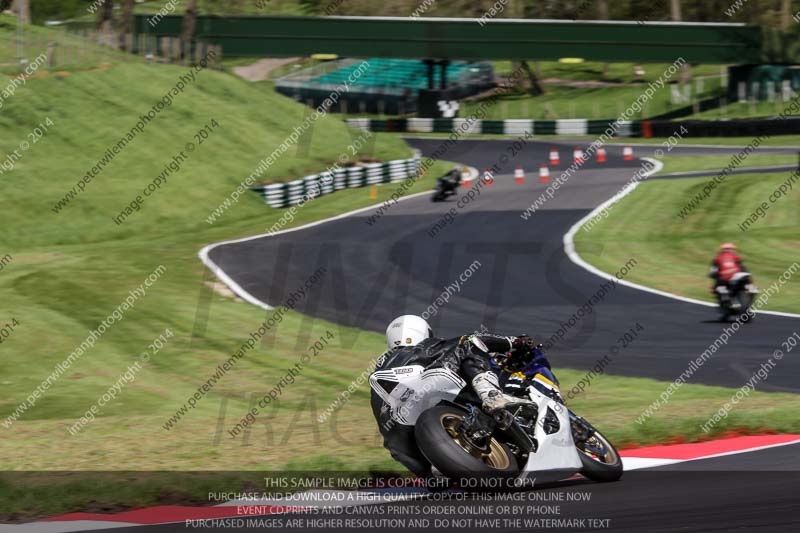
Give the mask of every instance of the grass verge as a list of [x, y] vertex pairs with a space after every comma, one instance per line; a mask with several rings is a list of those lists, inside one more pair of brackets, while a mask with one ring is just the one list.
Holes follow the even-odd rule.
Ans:
[[[608, 215], [588, 231], [588, 226], [578, 232], [575, 239], [577, 250], [584, 259], [601, 269], [611, 272], [623, 257], [643, 257], [641, 267], [631, 274], [630, 281], [681, 295], [712, 302], [707, 274], [711, 260], [721, 242], [734, 241], [757, 283], [763, 286], [771, 284], [800, 257], [800, 212], [795, 208], [800, 190], [796, 183], [788, 195], [771, 204], [764, 217], [742, 232], [739, 225], [784, 182], [790, 178], [791, 172], [758, 175], [730, 175], [696, 208], [684, 220], [677, 215], [694, 196], [702, 191], [709, 178], [692, 178], [672, 180], [654, 180], [643, 184], [612, 207]], [[783, 286], [780, 293], [770, 299], [768, 309], [800, 313], [800, 280], [792, 279]], [[596, 243], [602, 244], [603, 254], [596, 253]]]
[[[719, 137], [697, 138], [688, 137], [681, 140], [681, 145], [688, 145], [733, 146], [744, 147], [753, 141], [753, 137]], [[622, 144], [648, 145], [665, 148], [666, 138], [642, 138], [616, 137], [611, 144], [624, 145]], [[760, 146], [787, 146], [792, 147], [797, 146], [800, 152], [800, 135], [785, 135], [772, 137], [763, 141]], [[582, 141], [590, 143], [597, 138], [585, 135], [555, 135], [535, 134], [533, 139], [557, 142]], [[448, 133], [410, 132], [404, 132], [393, 134], [403, 137], [412, 137], [447, 138]], [[463, 138], [476, 138], [497, 139], [518, 137], [518, 134], [476, 134], [468, 133], [461, 136]]]
[[[721, 170], [731, 163], [732, 155], [716, 155], [699, 157], [675, 155], [677, 156], [669, 156], [659, 159], [665, 164], [660, 173], [687, 172], [709, 170]], [[779, 166], [788, 166], [797, 165], [798, 157], [794, 154], [754, 154], [746, 157], [736, 168]]]

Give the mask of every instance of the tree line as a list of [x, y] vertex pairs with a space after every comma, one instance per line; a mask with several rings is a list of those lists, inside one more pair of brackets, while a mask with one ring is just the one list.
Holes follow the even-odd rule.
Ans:
[[[176, 6], [175, 13], [184, 13], [189, 17], [199, 14], [232, 15], [270, 15], [277, 14], [410, 16], [425, 1], [424, 16], [468, 17], [479, 18], [494, 8], [499, 18], [532, 18], [574, 20], [685, 21], [702, 22], [740, 22], [778, 29], [788, 30], [800, 20], [800, 0], [493, 0], [387, 0], [379, 3], [374, 0], [177, 0], [149, 0], [145, 5], [155, 13], [168, 2]], [[135, 0], [0, 0], [0, 10], [23, 11], [23, 19], [37, 24], [49, 19], [66, 19], [96, 15], [98, 26], [111, 22], [123, 28], [133, 11]]]

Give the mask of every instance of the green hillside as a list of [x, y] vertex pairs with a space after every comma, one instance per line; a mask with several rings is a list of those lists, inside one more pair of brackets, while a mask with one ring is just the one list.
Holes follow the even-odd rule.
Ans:
[[[0, 469], [231, 469], [283, 465], [293, 454], [240, 460], [233, 441], [214, 448], [210, 443], [220, 399], [229, 397], [231, 418], [247, 407], [244, 395], [274, 380], [297, 351], [294, 342], [301, 326], [297, 314], [286, 320], [280, 336], [292, 340], [291, 345], [261, 346], [176, 429], [168, 432], [161, 425], [264, 318], [262, 310], [214, 292], [204, 284], [205, 270], [196, 254], [204, 244], [263, 232], [286, 212], [267, 207], [256, 194], [247, 192], [211, 226], [206, 217], [307, 117], [308, 108], [227, 74], [204, 69], [111, 159], [106, 154], [191, 69], [123, 60], [89, 70], [74, 69], [33, 76], [4, 102], [0, 116], [0, 150], [7, 165], [2, 168], [6, 187], [0, 222], [5, 229], [0, 240], [0, 298], [4, 304], [0, 323], [18, 324], [2, 342], [0, 411], [3, 422], [62, 361], [160, 265], [166, 269], [149, 290], [10, 427], [0, 426]], [[324, 169], [348, 151], [355, 133], [333, 116], [316, 120], [311, 137], [294, 144], [264, 174], [267, 180], [287, 180]], [[167, 344], [92, 424], [73, 436], [66, 431], [168, 327], [174, 334]], [[293, 225], [375, 203], [365, 188], [341, 192], [312, 201], [299, 211]], [[119, 226], [113, 219], [155, 179], [182, 149], [186, 155], [178, 170], [167, 174], [165, 183]], [[378, 136], [373, 150], [364, 150], [355, 157], [406, 158], [411, 153], [398, 137]], [[361, 360], [346, 361], [320, 373], [333, 392], [348, 384]], [[105, 157], [104, 166], [67, 205], [54, 212], [55, 203]], [[206, 334], [191, 343], [196, 320], [207, 315]], [[366, 337], [365, 350], [380, 352], [383, 340], [376, 335]], [[398, 186], [381, 186], [379, 200], [387, 198]], [[430, 188], [430, 176], [417, 184], [413, 191]], [[208, 136], [202, 142], [194, 136], [205, 127]], [[324, 323], [303, 330], [324, 331]]]

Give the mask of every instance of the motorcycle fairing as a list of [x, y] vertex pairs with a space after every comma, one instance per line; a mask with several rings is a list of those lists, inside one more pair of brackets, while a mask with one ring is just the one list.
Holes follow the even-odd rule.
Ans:
[[[467, 384], [459, 375], [445, 368], [436, 368], [425, 370], [421, 365], [412, 365], [374, 372], [369, 379], [371, 388], [389, 405], [392, 419], [401, 424], [408, 425], [414, 425], [421, 414], [426, 410], [437, 405], [444, 400], [452, 402]], [[390, 385], [394, 384], [390, 390], [380, 382]]]
[[[548, 388], [558, 393], [558, 388], [548, 380], [541, 379], [538, 374], [534, 379], [536, 387], [531, 386], [528, 390], [530, 400], [538, 405], [538, 417], [535, 428], [535, 437], [538, 443], [538, 448], [536, 452], [529, 455], [524, 471], [538, 472], [543, 471], [555, 471], [559, 473], [554, 479], [566, 476], [581, 470], [582, 464], [572, 436], [571, 424], [568, 410], [566, 406], [537, 389]], [[549, 411], [555, 415], [558, 422], [558, 430], [553, 433], [548, 433], [543, 422]]]

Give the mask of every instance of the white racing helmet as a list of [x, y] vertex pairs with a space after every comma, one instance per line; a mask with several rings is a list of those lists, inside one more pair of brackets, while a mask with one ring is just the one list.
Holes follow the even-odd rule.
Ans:
[[427, 322], [419, 316], [413, 315], [403, 315], [393, 320], [387, 328], [386, 333], [387, 345], [390, 350], [397, 347], [404, 346], [413, 346], [424, 340], [433, 336], [432, 330]]

